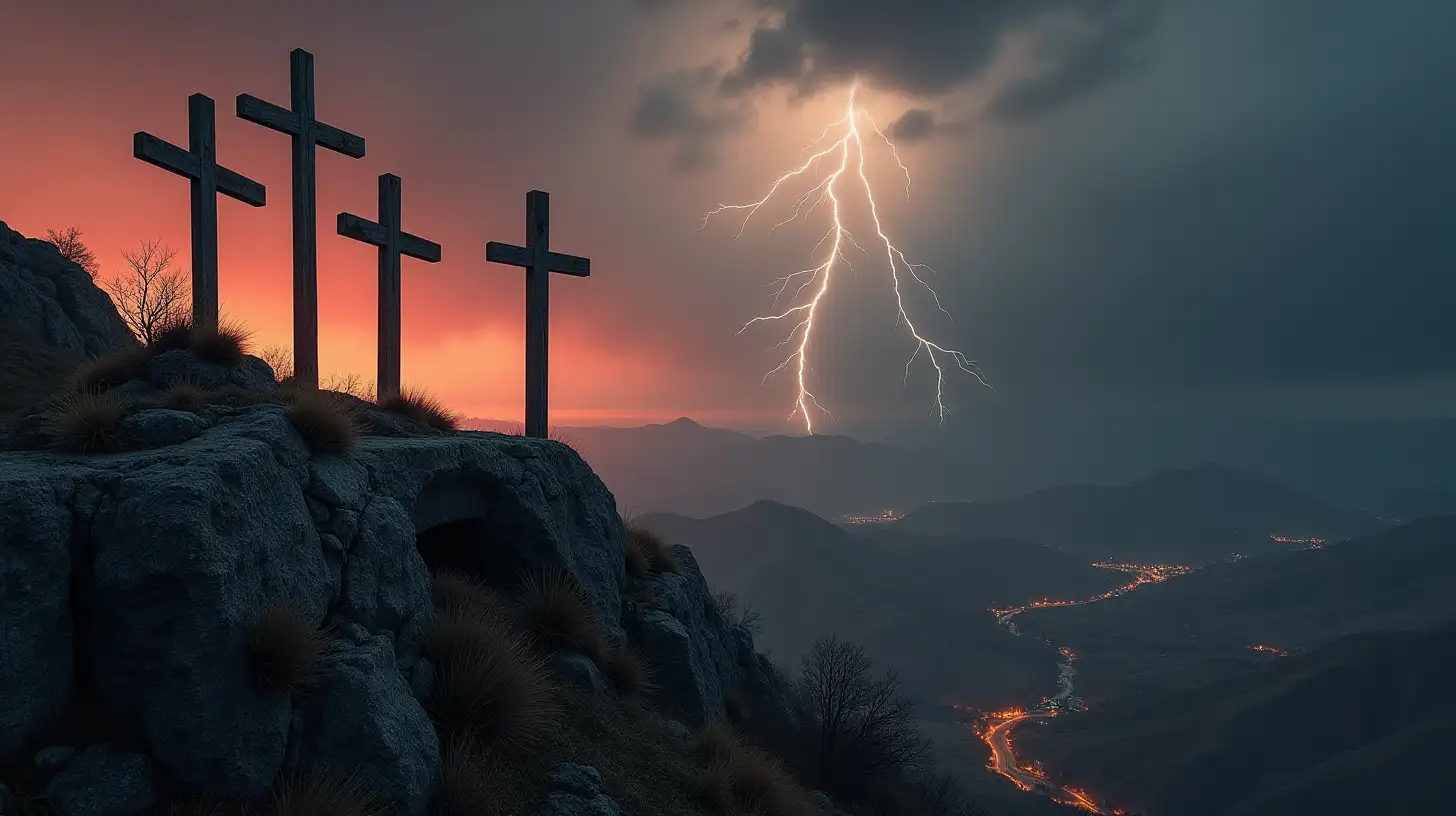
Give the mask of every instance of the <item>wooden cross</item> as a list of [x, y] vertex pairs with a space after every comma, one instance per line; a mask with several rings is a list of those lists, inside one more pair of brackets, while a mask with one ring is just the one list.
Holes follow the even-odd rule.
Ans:
[[549, 194], [540, 190], [527, 193], [526, 208], [526, 247], [494, 242], [487, 243], [487, 261], [526, 268], [526, 436], [545, 439], [548, 432], [547, 384], [548, 380], [548, 279], [551, 272], [583, 277], [590, 275], [590, 259], [549, 251]]
[[379, 176], [379, 221], [372, 222], [350, 213], [338, 214], [337, 231], [340, 235], [377, 246], [379, 259], [377, 401], [400, 394], [401, 340], [401, 254], [433, 263], [441, 260], [441, 247], [437, 244], [401, 231], [401, 178], [390, 173]]
[[246, 94], [237, 96], [237, 116], [292, 137], [294, 379], [308, 389], [318, 388], [318, 311], [316, 179], [315, 147], [320, 146], [356, 159], [365, 156], [365, 139], [315, 119], [314, 67], [313, 55], [301, 49], [291, 51], [291, 109], [286, 109]]
[[146, 132], [135, 132], [134, 137], [134, 157], [191, 180], [191, 224], [193, 325], [202, 328], [216, 327], [218, 322], [217, 194], [221, 193], [255, 207], [266, 205], [266, 191], [263, 185], [217, 164], [215, 153], [215, 107], [212, 98], [201, 94], [189, 96], [189, 150], [185, 151]]

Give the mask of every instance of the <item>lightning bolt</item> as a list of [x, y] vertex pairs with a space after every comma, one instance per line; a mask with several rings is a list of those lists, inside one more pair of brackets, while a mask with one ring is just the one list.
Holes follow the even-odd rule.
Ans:
[[[764, 381], [793, 366], [797, 373], [797, 395], [788, 420], [801, 416], [807, 433], [814, 433], [813, 409], [833, 422], [833, 415], [821, 405], [808, 386], [809, 356], [815, 323], [839, 265], [854, 269], [844, 251], [847, 245], [869, 255], [843, 223], [840, 183], [847, 174], [856, 175], [863, 189], [878, 242], [884, 249], [884, 263], [891, 276], [898, 325], [904, 324], [916, 345], [905, 365], [906, 388], [912, 363], [924, 353], [936, 372], [935, 410], [942, 426], [949, 411], [943, 398], [947, 370], [953, 367], [974, 376], [981, 384], [990, 387], [977, 365], [961, 352], [929, 340], [912, 320], [904, 301], [905, 276], [929, 292], [939, 312], [951, 317], [921, 272], [935, 273], [928, 265], [912, 262], [886, 235], [876, 198], [865, 169], [866, 148], [861, 119], [887, 148], [906, 178], [905, 195], [910, 196], [911, 175], [893, 142], [857, 102], [859, 79], [852, 83], [844, 115], [831, 123], [800, 152], [801, 164], [776, 178], [762, 199], [744, 204], [723, 204], [705, 214], [701, 230], [716, 215], [730, 211], [744, 214], [735, 238], [742, 237], [750, 221], [789, 183], [810, 176], [823, 166], [833, 167], [810, 190], [792, 201], [787, 217], [773, 225], [769, 232], [796, 221], [802, 221], [827, 204], [831, 225], [811, 251], [811, 258], [828, 244], [822, 262], [772, 281], [774, 309], [792, 285], [798, 284], [789, 300], [795, 303], [808, 289], [813, 292], [807, 301], [773, 313], [752, 317], [737, 331], [739, 335], [756, 323], [797, 320], [785, 338], [772, 350], [794, 347], [781, 363], [765, 375]], [[841, 134], [827, 146], [819, 149], [837, 130]]]

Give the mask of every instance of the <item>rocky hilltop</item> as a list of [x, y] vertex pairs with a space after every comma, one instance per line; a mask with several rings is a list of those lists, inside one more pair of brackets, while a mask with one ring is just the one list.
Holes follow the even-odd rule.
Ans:
[[[629, 654], [656, 677], [652, 727], [665, 734], [726, 719], [725, 699], [771, 718], [792, 718], [782, 683], [744, 628], [717, 606], [689, 551], [678, 546], [655, 553], [664, 564], [635, 569], [614, 497], [574, 450], [557, 442], [450, 429], [340, 395], [288, 392], [265, 364], [218, 337], [201, 337], [182, 327], [153, 348], [134, 349], [104, 294], [39, 242], [19, 239], [0, 224], [0, 320], [54, 346], [91, 355], [113, 350], [78, 374], [78, 388], [29, 412], [0, 435], [0, 810], [81, 814], [147, 814], [189, 794], [258, 802], [288, 778], [344, 771], [393, 813], [424, 815], [451, 778], [452, 724], [442, 720], [438, 694], [460, 667], [440, 665], [441, 590], [478, 590], [513, 608], [548, 580], [586, 600], [597, 647], [501, 641], [504, 652], [551, 667], [560, 685], [601, 700], [627, 693], [611, 668]], [[553, 770], [548, 812], [617, 813], [595, 768], [565, 763]], [[269, 685], [276, 668], [279, 631], [318, 645], [299, 682]]]
[[49, 242], [25, 238], [0, 221], [0, 327], [44, 343], [50, 347], [75, 354], [96, 355], [137, 343], [107, 296], [81, 267], [67, 260]]

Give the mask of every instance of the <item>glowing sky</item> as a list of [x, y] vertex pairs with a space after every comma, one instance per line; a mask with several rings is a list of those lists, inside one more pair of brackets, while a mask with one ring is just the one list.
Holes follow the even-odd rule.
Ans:
[[[367, 159], [318, 154], [323, 371], [374, 371], [374, 251], [332, 234], [340, 209], [373, 216], [378, 174], [402, 176], [405, 228], [444, 246], [442, 265], [404, 261], [403, 374], [469, 415], [519, 418], [523, 385], [523, 286], [520, 270], [483, 263], [486, 240], [521, 241], [524, 192], [535, 187], [552, 193], [554, 249], [592, 257], [593, 278], [552, 280], [552, 401], [554, 422], [654, 420], [688, 414], [705, 421], [788, 430], [789, 378], [758, 385], [778, 332], [734, 332], [768, 305], [768, 283], [805, 259], [804, 233], [748, 234], [735, 243], [731, 227], [698, 229], [703, 213], [720, 202], [750, 200], [835, 116], [852, 73], [865, 77], [864, 104], [897, 132], [916, 195], [883, 213], [900, 244], [941, 272], [935, 283], [955, 319], [934, 329], [981, 364], [1000, 394], [1086, 402], [1121, 393], [1199, 405], [1308, 403], [1312, 394], [1382, 410], [1448, 415], [1452, 409], [1453, 169], [1456, 6], [1442, 0], [1328, 1], [1056, 0], [501, 0], [334, 1], [1, 0], [0, 218], [27, 235], [75, 223], [111, 274], [138, 239], [160, 238], [188, 254], [186, 182], [130, 158], [134, 130], [186, 144], [186, 95], [202, 91], [217, 100], [219, 161], [269, 186], [268, 208], [220, 202], [221, 295], [225, 312], [253, 326], [262, 345], [290, 339], [288, 139], [231, 116], [238, 92], [287, 103], [288, 50], [301, 46], [316, 54], [319, 118], [368, 138]], [[896, 326], [881, 276], [858, 273], [826, 312], [818, 390], [850, 433], [884, 424], [935, 425], [927, 370], [900, 392], [901, 365], [913, 346]], [[970, 376], [948, 383], [947, 403], [970, 423], [989, 398]]]

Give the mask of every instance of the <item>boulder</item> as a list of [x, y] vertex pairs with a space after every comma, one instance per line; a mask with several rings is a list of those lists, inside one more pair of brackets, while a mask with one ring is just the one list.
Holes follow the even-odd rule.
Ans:
[[548, 665], [557, 675], [571, 684], [588, 691], [598, 694], [606, 695], [614, 692], [613, 685], [592, 660], [581, 653], [568, 651], [559, 651], [552, 654], [548, 661]]
[[273, 394], [277, 387], [274, 373], [267, 363], [256, 357], [246, 356], [238, 366], [227, 366], [201, 359], [187, 350], [173, 350], [162, 353], [151, 359], [147, 367], [147, 382], [153, 389], [162, 390], [179, 383], [190, 383], [203, 390], [217, 390], [230, 387], [263, 394]]
[[440, 746], [433, 725], [396, 666], [394, 648], [387, 636], [367, 636], [361, 644], [346, 640], [334, 641], [334, 652], [326, 660], [322, 682], [296, 706], [289, 764], [305, 772], [318, 768], [346, 768], [365, 782], [372, 792], [391, 803], [405, 816], [424, 816], [440, 764]]
[[107, 745], [89, 747], [52, 778], [45, 788], [46, 796], [58, 816], [129, 816], [154, 812], [156, 802], [151, 761], [144, 755], [121, 751]]
[[200, 435], [208, 425], [207, 420], [190, 412], [165, 409], [144, 409], [129, 415], [124, 421], [124, 428], [128, 439], [137, 445], [145, 447], [160, 447], [179, 444]]
[[599, 772], [593, 767], [572, 763], [561, 763], [553, 769], [547, 803], [541, 816], [621, 816], [622, 812], [618, 806], [605, 792], [605, 784]]
[[82, 268], [67, 260], [49, 242], [23, 237], [0, 221], [0, 323], [47, 345], [79, 355], [94, 356], [135, 345], [136, 341], [122, 320], [109, 296], [101, 290]]

